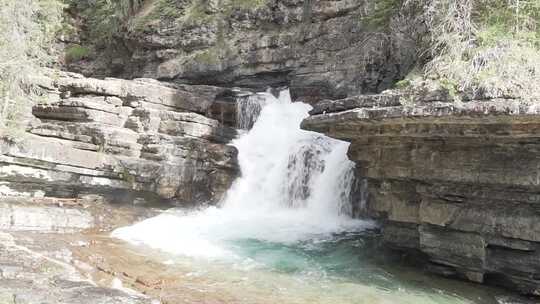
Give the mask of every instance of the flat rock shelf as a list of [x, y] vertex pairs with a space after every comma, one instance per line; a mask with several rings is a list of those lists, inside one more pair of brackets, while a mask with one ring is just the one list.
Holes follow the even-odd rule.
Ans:
[[540, 216], [539, 201], [540, 181], [538, 177], [540, 166], [539, 149], [540, 113], [537, 101], [514, 99], [473, 99], [455, 103], [450, 97], [433, 92], [417, 96], [400, 96], [390, 92], [379, 95], [367, 95], [332, 101], [324, 101], [315, 106], [310, 117], [303, 121], [303, 128], [351, 142], [348, 154], [350, 159], [356, 162], [359, 176], [367, 182], [368, 194], [365, 215], [380, 219], [383, 226], [383, 238], [386, 244], [394, 248], [410, 252], [419, 252], [427, 257], [429, 270], [447, 276], [458, 277], [476, 282], [500, 285], [529, 294], [540, 295]]

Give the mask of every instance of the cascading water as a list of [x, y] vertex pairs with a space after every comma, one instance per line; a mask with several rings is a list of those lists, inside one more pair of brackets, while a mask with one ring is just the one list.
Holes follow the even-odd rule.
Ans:
[[[260, 93], [238, 103], [238, 126], [251, 129], [232, 143], [240, 150], [238, 157], [242, 176], [236, 180], [220, 206], [194, 211], [172, 210], [129, 227], [118, 229], [112, 235], [134, 244], [150, 247], [171, 254], [173, 262], [188, 264], [194, 269], [201, 263], [199, 270], [192, 273], [202, 273], [224, 284], [226, 289], [252, 295], [264, 294], [264, 301], [245, 300], [237, 303], [274, 303], [284, 299], [288, 303], [411, 303], [434, 303], [441, 304], [476, 303], [426, 287], [432, 279], [420, 284], [400, 279], [371, 263], [370, 239], [364, 234], [366, 229], [373, 227], [373, 223], [352, 218], [353, 209], [351, 192], [355, 189], [365, 189], [365, 180], [355, 185], [354, 164], [345, 157], [349, 144], [299, 129], [300, 123], [308, 114], [310, 106], [302, 103], [292, 103], [288, 91], [282, 91], [278, 99], [269, 93]], [[354, 199], [363, 201], [366, 195], [361, 193]]]
[[[344, 207], [350, 205], [350, 196], [354, 164], [345, 157], [348, 144], [311, 132], [304, 131], [299, 128], [300, 123], [308, 114], [310, 106], [302, 103], [291, 103], [288, 91], [282, 91], [278, 99], [269, 94], [258, 94], [265, 96], [258, 105], [247, 105], [254, 108], [263, 107], [261, 115], [249, 133], [234, 142], [239, 151], [239, 162], [243, 176], [236, 182], [228, 193], [224, 208], [236, 208], [240, 212], [245, 209], [273, 212], [279, 211], [295, 213], [302, 212], [310, 219], [332, 219], [336, 221], [334, 226], [329, 230], [340, 229], [340, 224], [351, 224], [350, 214], [343, 214]], [[244, 110], [245, 114], [254, 112], [249, 110]]]
[[235, 256], [227, 247], [227, 241], [252, 238], [262, 240], [289, 243], [348, 230], [372, 226], [370, 222], [350, 218], [350, 196], [354, 164], [345, 157], [348, 144], [311, 132], [301, 130], [299, 126], [302, 120], [307, 117], [310, 106], [302, 103], [291, 103], [289, 91], [281, 91], [279, 99], [268, 93], [262, 93], [242, 103], [239, 109], [239, 119], [246, 128], [251, 120], [256, 120], [251, 130], [232, 143], [240, 150], [238, 158], [242, 175], [233, 185], [219, 208], [214, 207], [180, 216], [176, 214], [168, 213], [133, 226], [115, 231], [114, 236], [133, 242], [141, 243], [173, 253], [206, 257]]

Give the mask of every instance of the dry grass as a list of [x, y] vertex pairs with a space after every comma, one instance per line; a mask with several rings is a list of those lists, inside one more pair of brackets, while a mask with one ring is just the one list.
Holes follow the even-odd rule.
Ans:
[[[421, 8], [419, 13], [428, 28], [429, 36], [426, 43], [421, 46], [421, 53], [430, 59], [422, 68], [422, 78], [440, 82], [442, 87], [447, 88], [457, 100], [464, 95], [480, 98], [515, 98], [540, 100], [540, 30], [539, 25], [540, 1], [512, 0], [405, 0], [403, 5]], [[412, 81], [414, 77], [410, 76], [403, 84], [413, 85], [423, 82]]]

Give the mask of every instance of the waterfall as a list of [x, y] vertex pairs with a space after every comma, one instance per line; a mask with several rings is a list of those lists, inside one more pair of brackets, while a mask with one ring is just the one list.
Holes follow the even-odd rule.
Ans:
[[369, 227], [371, 223], [352, 218], [351, 190], [354, 182], [354, 165], [346, 156], [348, 144], [319, 134], [299, 129], [300, 124], [312, 107], [303, 103], [292, 103], [288, 91], [282, 91], [277, 99], [271, 94], [263, 93], [239, 101], [238, 125], [250, 130], [231, 143], [239, 150], [238, 159], [242, 175], [236, 180], [219, 206], [196, 211], [173, 210], [135, 225], [116, 230], [112, 235], [133, 243], [146, 245], [172, 253], [196, 257], [221, 258], [235, 256], [233, 241], [251, 239], [288, 244], [306, 240], [329, 237], [335, 233]]
[[292, 103], [288, 90], [284, 90], [277, 98], [270, 94], [260, 95], [241, 105], [240, 121], [256, 120], [251, 130], [233, 143], [239, 150], [239, 162], [242, 174], [229, 191], [223, 207], [248, 208], [256, 208], [273, 210], [280, 209], [303, 208], [315, 215], [323, 217], [344, 216], [351, 216], [351, 190], [354, 179], [354, 164], [346, 158], [348, 144], [316, 133], [302, 130], [298, 127], [302, 120], [307, 117], [310, 106], [303, 103]]
[[[380, 268], [373, 258], [384, 254], [377, 250], [377, 241], [364, 229], [374, 227], [372, 223], [351, 217], [365, 208], [367, 180], [355, 178], [356, 168], [347, 158], [348, 143], [299, 129], [300, 123], [307, 116], [311, 107], [307, 104], [291, 102], [288, 91], [282, 91], [278, 98], [264, 92], [238, 102], [238, 123], [246, 131], [231, 143], [239, 149], [238, 159], [242, 174], [232, 185], [223, 201], [217, 206], [194, 210], [173, 209], [129, 227], [117, 229], [112, 235], [139, 246], [139, 250], [169, 265], [165, 278], [178, 271], [178, 280], [188, 288], [181, 289], [182, 294], [195, 290], [200, 293], [202, 302], [237, 303], [380, 303], [469, 304], [478, 302], [464, 300], [453, 293], [446, 295], [432, 277], [412, 277], [411, 283], [402, 280], [411, 278], [408, 270], [402, 277], [403, 266], [392, 272], [388, 259], [384, 258]], [[437, 287], [429, 290], [428, 284]]]

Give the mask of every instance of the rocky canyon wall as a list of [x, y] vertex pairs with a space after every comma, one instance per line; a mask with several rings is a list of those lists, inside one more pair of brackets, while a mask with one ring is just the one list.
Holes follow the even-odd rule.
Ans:
[[386, 89], [409, 72], [417, 60], [415, 45], [422, 33], [422, 25], [411, 18], [396, 19], [394, 26], [400, 30], [387, 35], [367, 23], [366, 17], [372, 13], [373, 5], [372, 1], [344, 0], [303, 1], [297, 0], [233, 0], [213, 1], [149, 0], [125, 22], [125, 30], [116, 36], [116, 47], [94, 58], [71, 63], [69, 68], [87, 75], [120, 77], [124, 78], [145, 77], [181, 83], [250, 87], [264, 89], [269, 86], [290, 86], [293, 99], [313, 102], [325, 98], [337, 99], [361, 93], [374, 93]]
[[368, 199], [364, 211], [366, 215], [381, 220], [384, 242], [391, 247], [409, 252], [419, 252], [428, 259], [428, 270], [447, 276], [455, 276], [473, 281], [501, 285], [530, 294], [540, 295], [540, 214], [538, 194], [540, 190], [539, 170], [540, 166], [539, 150], [540, 110], [538, 102], [515, 99], [472, 99], [456, 102], [443, 92], [426, 92], [422, 95], [406, 96], [391, 93], [378, 95], [360, 96], [334, 101], [326, 101], [317, 105], [303, 124], [303, 128], [351, 142], [349, 157], [357, 163], [359, 174], [368, 181]]
[[0, 195], [31, 196], [75, 197], [87, 194], [98, 194], [108, 196], [116, 200], [132, 202], [154, 200], [178, 203], [210, 203], [219, 200], [238, 173], [235, 148], [226, 144], [236, 136], [236, 130], [210, 117], [225, 118], [232, 124], [230, 110], [233, 105], [227, 106], [227, 97], [234, 93], [229, 90], [208, 86], [176, 86], [148, 79], [123, 80], [110, 78], [103, 80], [86, 78], [78, 74], [51, 71], [49, 75], [33, 79], [46, 93], [43, 97], [46, 102], [35, 105], [32, 109], [32, 116], [25, 130], [20, 130], [11, 140], [3, 138], [0, 142]]

